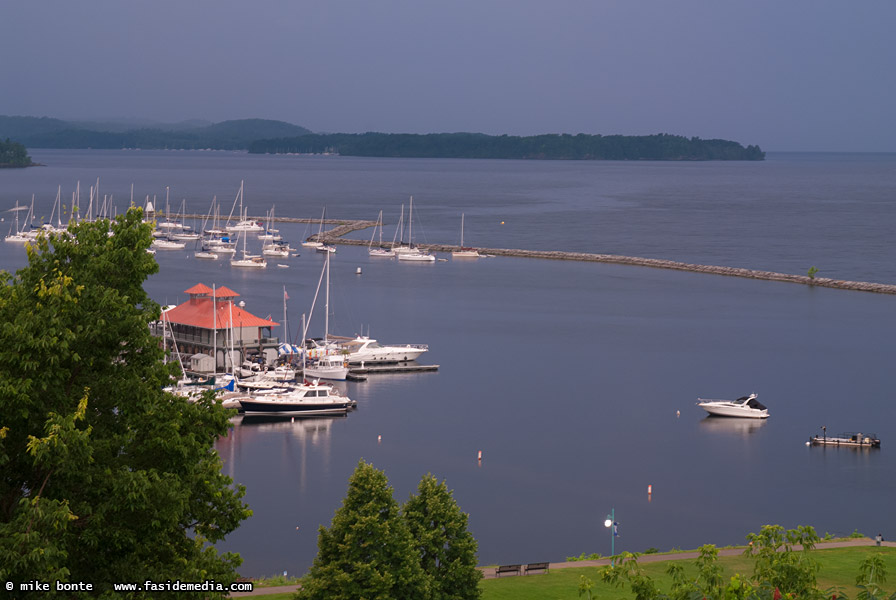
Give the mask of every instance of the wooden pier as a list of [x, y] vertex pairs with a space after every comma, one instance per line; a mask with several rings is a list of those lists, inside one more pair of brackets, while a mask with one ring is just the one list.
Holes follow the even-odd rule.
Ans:
[[[477, 247], [479, 252], [486, 255], [551, 260], [567, 260], [647, 267], [761, 280], [794, 283], [818, 287], [896, 295], [896, 285], [870, 282], [852, 281], [732, 267], [694, 264], [668, 260], [609, 254]], [[368, 246], [369, 242], [365, 240], [346, 239], [341, 237], [351, 232], [365, 229], [376, 225], [375, 221], [324, 219], [324, 224], [335, 226], [323, 233], [309, 236], [309, 240], [319, 241], [329, 244]], [[425, 251], [449, 253], [459, 250], [459, 246], [436, 244], [416, 244]], [[320, 223], [321, 219], [282, 217], [274, 217], [274, 222], [301, 223]], [[204, 215], [183, 215], [190, 218], [204, 218]], [[263, 222], [267, 217], [249, 217]]]

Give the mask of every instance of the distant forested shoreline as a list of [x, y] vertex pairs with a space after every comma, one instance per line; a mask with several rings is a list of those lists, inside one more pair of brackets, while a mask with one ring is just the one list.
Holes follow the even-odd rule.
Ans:
[[708, 140], [665, 134], [641, 136], [570, 134], [551, 134], [532, 136], [493, 136], [471, 133], [412, 134], [364, 133], [360, 134], [309, 134], [296, 137], [255, 141], [249, 147], [249, 153], [297, 154], [333, 154], [372, 157], [428, 158], [587, 160], [661, 160], [684, 161], [729, 160], [764, 160], [766, 154], [757, 146], [743, 146], [738, 142], [716, 139]]
[[0, 141], [0, 168], [22, 168], [31, 166], [35, 166], [30, 157], [25, 146], [20, 143], [12, 141], [8, 138], [4, 141]]
[[257, 154], [336, 154], [348, 156], [412, 158], [519, 159], [566, 160], [660, 160], [669, 161], [764, 160], [766, 154], [757, 146], [744, 146], [735, 141], [680, 136], [663, 133], [643, 136], [572, 134], [549, 134], [530, 136], [489, 135], [478, 133], [395, 134], [371, 132], [358, 134], [344, 133], [319, 134], [288, 122], [260, 119], [243, 119], [213, 123], [195, 120], [169, 124], [142, 122], [99, 122], [67, 121], [45, 117], [0, 116], [0, 139], [14, 139], [30, 148], [93, 149], [247, 150]]

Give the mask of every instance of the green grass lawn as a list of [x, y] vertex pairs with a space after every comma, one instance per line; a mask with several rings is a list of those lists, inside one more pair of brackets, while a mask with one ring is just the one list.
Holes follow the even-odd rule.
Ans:
[[[617, 588], [601, 581], [599, 572], [602, 567], [584, 567], [580, 568], [555, 569], [548, 573], [525, 576], [512, 576], [482, 581], [483, 600], [579, 600], [578, 591], [580, 576], [584, 576], [594, 581], [593, 596], [602, 600], [631, 600], [629, 587]], [[854, 581], [859, 572], [859, 565], [871, 553], [882, 553], [892, 582], [896, 577], [896, 549], [884, 547], [853, 547], [847, 548], [817, 550], [811, 554], [819, 564], [818, 587], [823, 590], [834, 586], [842, 587], [847, 596], [854, 599], [858, 591]], [[737, 573], [752, 575], [753, 561], [745, 556], [718, 557], [719, 564], [723, 566], [727, 578]], [[671, 585], [671, 577], [665, 573], [669, 562], [643, 563], [645, 573], [654, 579], [660, 589], [667, 591]], [[682, 561], [687, 573], [696, 573], [693, 559]], [[896, 584], [884, 584], [886, 591], [896, 590]]]
[[[599, 572], [603, 567], [575, 567], [553, 570], [548, 573], [525, 576], [511, 576], [481, 581], [482, 600], [579, 600], [578, 591], [580, 576], [584, 575], [594, 582], [593, 596], [602, 600], [632, 600], [629, 588], [617, 588], [601, 581]], [[896, 548], [882, 547], [850, 547], [812, 551], [812, 556], [819, 564], [818, 587], [823, 590], [833, 587], [841, 587], [849, 598], [855, 599], [858, 591], [854, 584], [861, 563], [869, 554], [882, 553], [889, 575], [889, 583], [883, 586], [889, 593], [896, 589]], [[724, 570], [726, 579], [737, 573], [748, 576], [752, 574], [753, 559], [738, 555], [717, 558]], [[653, 563], [642, 563], [645, 573], [654, 579], [660, 589], [667, 591], [671, 586], [671, 577], [665, 573], [670, 561]], [[266, 600], [287, 600], [292, 597], [292, 593], [257, 596]], [[687, 572], [696, 574], [695, 559], [680, 560]], [[256, 588], [259, 592], [264, 588]]]

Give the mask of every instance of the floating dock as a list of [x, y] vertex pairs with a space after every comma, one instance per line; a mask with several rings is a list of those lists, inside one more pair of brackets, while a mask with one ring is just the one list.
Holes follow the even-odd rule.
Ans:
[[383, 365], [356, 367], [350, 368], [349, 375], [360, 376], [369, 374], [388, 373], [430, 372], [437, 371], [440, 365], [399, 364], [385, 364]]
[[809, 444], [814, 445], [841, 447], [864, 448], [879, 448], [881, 443], [875, 434], [851, 433], [846, 433], [835, 436], [817, 435], [809, 439]]

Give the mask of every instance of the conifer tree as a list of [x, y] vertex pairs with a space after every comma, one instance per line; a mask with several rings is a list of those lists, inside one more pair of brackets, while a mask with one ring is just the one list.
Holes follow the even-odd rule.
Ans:
[[412, 495], [403, 508], [404, 517], [412, 534], [421, 566], [427, 577], [432, 600], [468, 600], [480, 597], [479, 581], [483, 575], [477, 568], [477, 542], [467, 528], [467, 515], [461, 511], [444, 481], [440, 482], [430, 473], [421, 479], [416, 496]]
[[342, 505], [336, 512], [329, 528], [321, 527], [319, 531], [317, 556], [296, 597], [302, 600], [390, 600], [401, 599], [416, 600], [429, 598], [426, 580], [418, 561], [409, 529], [401, 515], [385, 474], [361, 460], [350, 479], [347, 493]]

